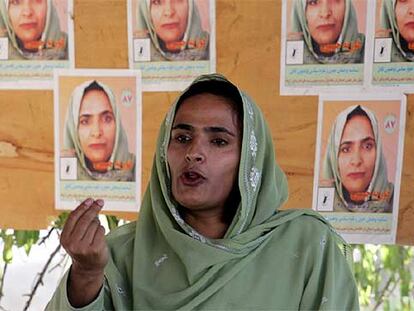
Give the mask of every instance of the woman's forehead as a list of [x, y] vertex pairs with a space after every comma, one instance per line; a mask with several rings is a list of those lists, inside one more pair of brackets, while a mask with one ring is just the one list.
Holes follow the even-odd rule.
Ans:
[[109, 99], [107, 95], [104, 91], [100, 90], [91, 90], [87, 92], [86, 92], [83, 97], [81, 101], [80, 110], [81, 113], [88, 111], [92, 112], [96, 112], [98, 110], [107, 110], [112, 111], [112, 107], [111, 107]]
[[219, 120], [224, 116], [238, 119], [236, 110], [235, 105], [231, 100], [225, 97], [213, 94], [207, 93], [200, 93], [187, 98], [180, 103], [177, 108], [175, 116], [175, 119], [184, 117], [189, 118], [196, 116], [200, 114], [202, 115], [207, 113], [212, 116], [216, 116]]

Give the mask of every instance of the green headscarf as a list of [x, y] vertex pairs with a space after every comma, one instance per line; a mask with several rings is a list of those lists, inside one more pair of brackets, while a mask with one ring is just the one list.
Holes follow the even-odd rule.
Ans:
[[[245, 93], [238, 91], [241, 98], [239, 104], [243, 105], [243, 135], [238, 179], [241, 201], [233, 220], [223, 239], [210, 239], [197, 232], [183, 221], [171, 194], [167, 152], [171, 130], [179, 99], [172, 107], [161, 127], [150, 181], [143, 200], [139, 219], [110, 233], [107, 240], [110, 250], [110, 260], [105, 270], [105, 285], [96, 300], [82, 310], [106, 309], [127, 310], [190, 310], [194, 309], [217, 310], [293, 310], [304, 309], [333, 310], [358, 310], [358, 295], [350, 268], [338, 245], [345, 246], [343, 242], [316, 212], [305, 210], [277, 211], [287, 198], [287, 179], [276, 163], [271, 135], [260, 110]], [[66, 276], [49, 305], [50, 309], [70, 309], [66, 295]], [[199, 83], [212, 81], [221, 82], [228, 88], [235, 87], [221, 75], [213, 74], [199, 77], [183, 94]]]
[[393, 40], [391, 54], [391, 62], [399, 62], [414, 61], [414, 51], [408, 49], [408, 44], [400, 35], [399, 29], [397, 23], [395, 14], [395, 10], [396, 0], [382, 0], [381, 17], [381, 27], [386, 30], [390, 30], [391, 35]]
[[[332, 126], [323, 163], [322, 178], [326, 180], [330, 180], [334, 182], [335, 190], [334, 211], [372, 212], [392, 212], [393, 184], [388, 182], [386, 161], [382, 149], [381, 137], [379, 133], [379, 129], [378, 122], [373, 112], [365, 107], [359, 105], [355, 105], [347, 108], [340, 113]], [[371, 194], [377, 193], [382, 194], [389, 193], [390, 195], [387, 200], [372, 198], [367, 196], [363, 203], [357, 204], [346, 200], [345, 191], [341, 179], [339, 171], [338, 162], [339, 148], [343, 132], [349, 115], [358, 108], [365, 112], [371, 124], [376, 144], [376, 156], [374, 172], [370, 183], [366, 191]]]
[[147, 33], [147, 37], [151, 38], [151, 61], [162, 61], [166, 60], [173, 61], [202, 60], [208, 60], [209, 56], [209, 33], [202, 29], [200, 14], [193, 0], [188, 0], [188, 17], [186, 30], [182, 39], [183, 45], [179, 52], [169, 52], [163, 48], [164, 44], [157, 35], [151, 18], [150, 12], [151, 0], [138, 0], [137, 11], [137, 30], [141, 33]]
[[44, 30], [39, 41], [43, 42], [43, 44], [38, 51], [29, 51], [23, 49], [20, 41], [16, 36], [13, 28], [9, 19], [8, 10], [9, 0], [0, 0], [0, 29], [6, 29], [9, 40], [9, 60], [20, 60], [24, 59], [35, 60], [48, 60], [67, 59], [67, 34], [60, 29], [59, 17], [55, 8], [51, 0], [47, 0], [47, 15]]
[[[127, 136], [121, 122], [121, 117], [120, 112], [117, 106], [115, 97], [111, 89], [103, 83], [96, 81], [87, 81], [75, 88], [70, 97], [70, 101], [66, 115], [63, 147], [67, 151], [74, 151], [78, 160], [77, 163], [78, 180], [96, 180], [119, 181], [135, 181], [135, 155], [129, 152]], [[116, 169], [113, 164], [106, 172], [91, 171], [87, 166], [85, 156], [80, 143], [78, 132], [79, 113], [81, 104], [84, 94], [86, 88], [90, 86], [93, 82], [97, 83], [104, 91], [108, 97], [115, 118], [116, 130], [114, 147], [109, 162], [114, 163], [132, 163], [132, 168], [128, 170], [124, 169]]]
[[[341, 33], [336, 43], [340, 46], [335, 51], [332, 55], [326, 55], [319, 53], [317, 48], [315, 48], [316, 44], [312, 38], [309, 30], [306, 15], [307, 0], [294, 0], [291, 19], [292, 23], [292, 32], [297, 33], [302, 33], [302, 36], [305, 43], [304, 54], [304, 64], [322, 63], [327, 64], [356, 63], [360, 63], [364, 62], [364, 46], [365, 38], [364, 34], [358, 33], [357, 17], [351, 0], [345, 0], [345, 13]], [[356, 50], [352, 50], [352, 46], [358, 42], [362, 48]], [[351, 49], [346, 45], [350, 42]]]

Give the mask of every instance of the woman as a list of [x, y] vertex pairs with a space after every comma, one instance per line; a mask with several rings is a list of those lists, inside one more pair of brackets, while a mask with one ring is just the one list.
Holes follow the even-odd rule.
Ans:
[[382, 151], [382, 146], [378, 123], [374, 114], [364, 106], [352, 106], [339, 113], [332, 127], [323, 166], [322, 179], [331, 182], [335, 187], [334, 211], [343, 212], [392, 212], [393, 184], [388, 181], [386, 161]]
[[50, 60], [67, 59], [67, 34], [61, 31], [59, 21], [58, 15], [51, 0], [9, 0], [5, 1], [0, 1], [0, 28], [6, 29], [9, 40], [9, 60], [16, 60], [27, 59], [32, 60]]
[[389, 30], [390, 34], [392, 37], [393, 41], [391, 53], [391, 62], [399, 62], [414, 61], [414, 0], [382, 0], [381, 21], [381, 25], [382, 29]]
[[205, 60], [209, 60], [209, 33], [202, 29], [200, 15], [194, 0], [138, 0], [137, 27], [137, 32], [140, 38], [151, 38], [151, 61], [178, 61]]
[[129, 152], [127, 136], [122, 126], [120, 112], [116, 104], [115, 97], [110, 88], [101, 82], [93, 81], [88, 81], [75, 88], [71, 96], [66, 116], [64, 140], [64, 149], [61, 153], [65, 156], [76, 156], [78, 160], [77, 165], [78, 180], [127, 181], [135, 181], [135, 155]]
[[301, 33], [305, 44], [303, 63], [308, 64], [324, 63], [329, 64], [354, 63], [362, 63], [364, 60], [364, 46], [365, 36], [358, 32], [357, 17], [351, 0], [294, 0], [292, 15], [292, 32], [297, 33]]
[[344, 246], [343, 242], [324, 221], [320, 216], [310, 210], [277, 211], [287, 198], [287, 179], [275, 161], [272, 137], [261, 112], [251, 99], [222, 76], [214, 74], [199, 77], [178, 99], [171, 109], [161, 127], [151, 178], [143, 201], [139, 219], [112, 232], [105, 243], [104, 231], [95, 218], [103, 204], [102, 200], [87, 200], [70, 215], [62, 235], [62, 243], [72, 257], [73, 265], [47, 308], [63, 310], [70, 308], [70, 301], [75, 307], [85, 306], [85, 310], [108, 308], [120, 310], [160, 309], [255, 310], [341, 309], [348, 310], [358, 309], [357, 289], [349, 266], [338, 245]]

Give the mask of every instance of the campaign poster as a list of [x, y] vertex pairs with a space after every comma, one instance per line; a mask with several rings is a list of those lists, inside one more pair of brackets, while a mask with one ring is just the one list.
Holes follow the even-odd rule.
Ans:
[[365, 59], [368, 12], [370, 7], [368, 0], [320, 1], [309, 0], [282, 0], [282, 20], [280, 90], [282, 95], [316, 95], [322, 92], [334, 92], [351, 89], [356, 92], [364, 87], [365, 81]]
[[373, 56], [372, 79], [372, 86], [377, 88], [386, 87], [392, 87], [392, 91], [398, 90], [409, 92], [413, 92], [414, 76], [414, 1], [376, 0], [374, 51]]
[[74, 62], [74, 53], [73, 4], [73, 0], [27, 0], [23, 1], [1, 0], [0, 5], [0, 89], [53, 89], [53, 70], [73, 68]]
[[179, 91], [184, 89], [199, 75], [215, 72], [216, 63], [215, 46], [215, 0], [173, 0], [169, 1], [161, 0], [128, 0], [128, 25], [129, 47], [129, 60], [130, 68], [142, 70], [143, 91]]
[[348, 243], [395, 243], [398, 215], [405, 125], [406, 100], [404, 95], [387, 93], [373, 94], [368, 93], [355, 95], [321, 95], [319, 102], [317, 138], [314, 183], [313, 208], [322, 214], [345, 239]]
[[141, 92], [142, 86], [140, 72], [131, 70], [116, 70], [81, 69], [77, 70], [55, 70], [54, 99], [55, 114], [54, 118], [55, 144], [55, 200], [57, 209], [74, 209], [87, 198], [103, 199], [105, 203], [103, 210], [112, 211], [138, 211], [140, 204], [141, 176], [142, 115]]

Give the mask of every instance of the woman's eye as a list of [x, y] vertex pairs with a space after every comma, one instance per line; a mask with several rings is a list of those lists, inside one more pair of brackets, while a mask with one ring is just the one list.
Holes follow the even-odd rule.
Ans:
[[363, 148], [367, 150], [371, 150], [374, 146], [374, 144], [370, 142], [366, 143], [364, 143], [363, 146]]
[[153, 5], [160, 5], [161, 4], [161, 0], [152, 0], [151, 3]]
[[79, 123], [81, 123], [79, 124], [86, 126], [84, 125], [88, 125], [88, 119], [84, 118], [85, 119], [80, 119]]
[[225, 140], [220, 138], [215, 138], [217, 139], [213, 139], [212, 142], [214, 144], [220, 147], [223, 146], [225, 146], [229, 143]]
[[114, 119], [111, 115], [107, 115], [104, 117], [104, 121], [107, 123], [111, 123]]
[[20, 1], [21, 0], [11, 0], [10, 2], [9, 0], [9, 5], [19, 5]]
[[308, 0], [307, 3], [307, 5], [316, 5], [318, 2], [318, 0]]
[[350, 150], [350, 148], [346, 146], [347, 147], [343, 147], [339, 150], [343, 153], [348, 153]]
[[179, 135], [175, 137], [175, 140], [180, 143], [185, 143], [191, 140], [191, 137], [190, 137], [186, 135]]

